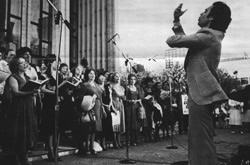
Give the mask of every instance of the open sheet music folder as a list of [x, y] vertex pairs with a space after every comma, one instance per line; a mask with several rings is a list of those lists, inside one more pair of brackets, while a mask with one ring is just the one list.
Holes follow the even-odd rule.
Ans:
[[49, 79], [44, 79], [46, 80], [37, 80], [39, 81], [31, 80], [27, 81], [25, 85], [21, 88], [21, 91], [32, 91], [34, 89], [39, 89], [40, 88], [47, 83]]

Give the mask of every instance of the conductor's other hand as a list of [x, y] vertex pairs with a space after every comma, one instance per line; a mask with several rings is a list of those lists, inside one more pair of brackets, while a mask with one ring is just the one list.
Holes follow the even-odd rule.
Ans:
[[184, 5], [182, 3], [175, 9], [174, 14], [174, 18], [175, 22], [178, 21], [179, 21], [179, 17], [181, 17], [187, 10], [187, 9], [184, 11], [180, 10], [182, 9], [182, 5]]

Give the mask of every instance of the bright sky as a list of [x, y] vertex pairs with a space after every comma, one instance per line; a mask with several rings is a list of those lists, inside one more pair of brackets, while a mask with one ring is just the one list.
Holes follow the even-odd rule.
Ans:
[[[166, 39], [173, 34], [172, 30], [173, 12], [176, 7], [181, 3], [183, 3], [182, 10], [188, 9], [186, 13], [180, 19], [186, 34], [193, 34], [201, 28], [197, 25], [200, 14], [216, 0], [116, 0], [116, 22], [117, 20], [116, 31], [119, 34], [120, 38], [115, 38], [120, 51], [132, 57], [151, 57], [155, 55], [161, 56], [165, 56], [165, 50], [170, 49], [166, 43]], [[230, 6], [232, 13], [232, 20], [222, 44], [223, 45], [222, 52], [222, 56], [243, 56], [245, 51], [250, 56], [250, 29], [249, 25], [250, 5], [250, 0], [223, 0]]]

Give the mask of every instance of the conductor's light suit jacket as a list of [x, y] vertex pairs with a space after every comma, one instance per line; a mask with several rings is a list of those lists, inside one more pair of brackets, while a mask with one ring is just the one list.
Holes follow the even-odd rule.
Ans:
[[184, 47], [188, 49], [184, 64], [184, 68], [187, 74], [187, 81], [189, 94], [196, 104], [201, 105], [205, 105], [220, 101], [228, 100], [228, 97], [220, 86], [217, 71], [220, 60], [221, 52], [221, 43], [224, 37], [224, 33], [220, 31], [214, 30], [210, 28], [205, 27], [200, 29], [197, 33], [190, 35], [185, 35], [185, 34], [180, 24], [178, 26], [174, 26], [173, 30], [175, 34], [167, 39], [167, 44], [171, 47], [177, 47], [179, 48]]

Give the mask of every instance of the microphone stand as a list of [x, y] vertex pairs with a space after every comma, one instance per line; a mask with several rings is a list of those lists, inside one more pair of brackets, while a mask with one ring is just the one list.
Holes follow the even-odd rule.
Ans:
[[[59, 98], [58, 81], [59, 63], [61, 48], [62, 29], [62, 24], [65, 23], [66, 27], [72, 32], [73, 32], [77, 31], [72, 27], [68, 21], [63, 19], [62, 13], [56, 8], [50, 0], [47, 0], [47, 1], [52, 8], [56, 11], [55, 20], [55, 24], [58, 25], [60, 24], [60, 29], [59, 44], [59, 48], [58, 55], [56, 59], [57, 64], [56, 77], [56, 86], [55, 93], [56, 97], [55, 114], [55, 122], [54, 129], [55, 127], [54, 136], [54, 145], [53, 149], [54, 153], [54, 161], [55, 165], [58, 165], [58, 151], [59, 139], [60, 137], [58, 128], [59, 114]], [[61, 25], [60, 23], [61, 20]]]
[[55, 24], [59, 24], [59, 20], [62, 20], [60, 21], [66, 25], [66, 26], [70, 31], [71, 32], [75, 32], [76, 30], [67, 20], [63, 18], [61, 11], [56, 8], [50, 0], [47, 0], [47, 1], [50, 5], [56, 12], [56, 15]]
[[[126, 159], [121, 160], [120, 163], [123, 164], [134, 164], [137, 162], [134, 160], [129, 158], [129, 149], [128, 134], [128, 128], [126, 128]], [[127, 58], [122, 54], [125, 59], [125, 63], [126, 67], [129, 62], [130, 66], [130, 73], [129, 71], [130, 75], [132, 72], [132, 65], [130, 60], [132, 60], [132, 58]], [[138, 72], [134, 69], [136, 68], [133, 68], [134, 72]], [[126, 118], [126, 120], [129, 120], [127, 118]], [[127, 121], [126, 121], [127, 124], [128, 121]]]
[[[129, 158], [129, 152], [128, 137], [128, 133], [127, 128], [125, 128], [126, 130], [125, 129], [126, 133], [125, 132], [126, 140], [126, 159], [120, 161], [121, 164], [135, 164], [136, 162], [136, 161]], [[128, 57], [127, 59], [123, 53], [122, 51], [121, 53], [125, 60], [125, 66], [127, 66], [129, 62], [130, 66], [130, 71], [128, 72], [132, 73], [132, 68], [136, 74], [137, 70], [134, 68], [133, 68], [130, 60], [134, 60], [133, 59]], [[117, 35], [120, 36], [117, 34], [115, 34], [112, 38], [108, 40], [108, 43], [112, 42], [119, 51], [121, 51], [114, 40], [114, 39]]]
[[170, 95], [170, 108], [171, 122], [171, 145], [165, 148], [170, 149], [178, 149], [178, 147], [173, 145], [173, 131], [174, 127], [173, 129], [174, 125], [174, 124], [173, 120], [174, 122], [173, 115], [172, 100], [172, 92], [171, 81], [171, 77], [169, 80]]

